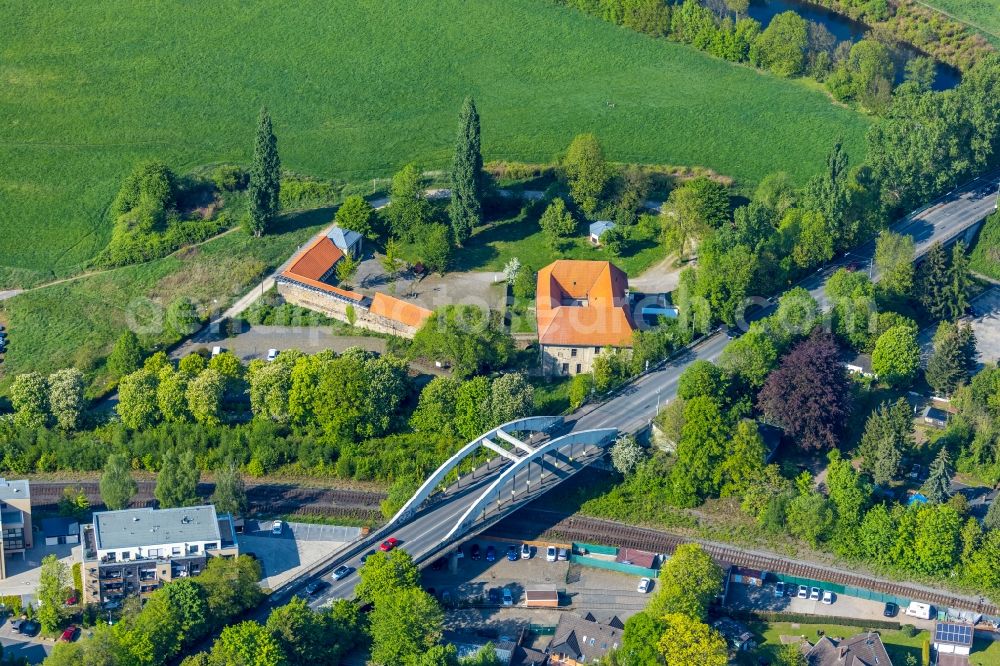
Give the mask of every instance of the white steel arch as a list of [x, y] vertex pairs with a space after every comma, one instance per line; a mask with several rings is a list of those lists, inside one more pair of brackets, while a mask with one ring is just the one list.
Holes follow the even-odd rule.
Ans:
[[394, 526], [399, 522], [409, 520], [423, 502], [427, 499], [446, 476], [466, 458], [477, 450], [488, 441], [502, 433], [506, 434], [512, 432], [541, 432], [546, 431], [563, 422], [563, 416], [535, 416], [516, 420], [503, 424], [481, 435], [463, 447], [438, 468], [420, 487], [389, 522], [386, 527]]
[[[531, 463], [539, 460], [545, 456], [569, 447], [571, 454], [574, 447], [578, 445], [590, 445], [607, 446], [618, 434], [617, 428], [606, 428], [580, 431], [568, 434], [549, 441], [530, 454], [519, 459], [499, 475], [483, 492], [479, 497], [462, 515], [453, 527], [443, 539], [441, 543], [446, 543], [470, 528], [490, 503], [498, 499], [508, 481], [515, 481], [518, 471], [528, 468]], [[530, 486], [530, 477], [526, 484]]]

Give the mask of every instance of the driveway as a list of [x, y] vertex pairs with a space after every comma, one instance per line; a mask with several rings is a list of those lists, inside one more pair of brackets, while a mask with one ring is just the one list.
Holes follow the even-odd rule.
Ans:
[[354, 541], [361, 535], [361, 528], [301, 523], [286, 523], [281, 536], [271, 534], [271, 521], [248, 521], [245, 533], [239, 536], [240, 553], [253, 553], [262, 567], [261, 586], [274, 589], [298, 574], [305, 568]]
[[40, 546], [36, 541], [36, 546], [25, 553], [24, 559], [14, 554], [7, 558], [7, 577], [0, 581], [0, 595], [34, 595], [38, 586], [41, 562], [44, 557], [50, 554], [54, 554], [71, 569], [73, 563], [80, 561], [80, 547], [68, 545], [45, 546], [43, 537], [38, 533], [37, 537], [41, 542]]
[[443, 276], [434, 274], [421, 277], [409, 271], [388, 275], [381, 266], [381, 254], [363, 260], [353, 282], [356, 290], [371, 297], [376, 292], [382, 292], [403, 300], [409, 300], [431, 310], [450, 304], [466, 304], [488, 309], [502, 311], [506, 305], [506, 291], [502, 273], [477, 271], [459, 272], [450, 272]]
[[628, 281], [630, 290], [635, 292], [653, 294], [665, 293], [670, 292], [677, 288], [680, 274], [686, 267], [696, 265], [691, 262], [676, 266], [677, 258], [672, 254], [648, 269], [638, 276], [630, 277]]

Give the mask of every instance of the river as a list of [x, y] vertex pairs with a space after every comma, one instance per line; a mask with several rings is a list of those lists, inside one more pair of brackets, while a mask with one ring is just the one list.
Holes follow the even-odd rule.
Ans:
[[[765, 28], [775, 15], [792, 10], [807, 20], [823, 25], [839, 41], [847, 41], [854, 43], [862, 39], [869, 32], [869, 28], [863, 24], [821, 6], [797, 0], [751, 0], [749, 11], [750, 17], [756, 19]], [[955, 87], [961, 80], [960, 70], [939, 61], [935, 61], [936, 76], [934, 86], [934, 90], [945, 90]], [[898, 43], [892, 47], [896, 64], [896, 84], [903, 81], [905, 63], [911, 58], [922, 54], [912, 46], [902, 43]]]

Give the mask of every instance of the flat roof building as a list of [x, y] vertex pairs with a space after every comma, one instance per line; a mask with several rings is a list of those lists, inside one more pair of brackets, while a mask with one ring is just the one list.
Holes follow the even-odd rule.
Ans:
[[158, 509], [146, 508], [94, 513], [94, 523], [81, 527], [82, 554], [85, 602], [100, 603], [136, 594], [145, 595], [151, 593], [170, 580], [199, 574], [203, 570], [208, 558], [217, 556], [232, 557], [239, 554], [233, 522], [229, 514], [217, 515], [213, 505]]
[[19, 553], [23, 559], [26, 550], [32, 547], [32, 530], [30, 484], [28, 480], [7, 480], [0, 477], [0, 529], [2, 529], [2, 542], [0, 542], [0, 579], [7, 578], [7, 556]]

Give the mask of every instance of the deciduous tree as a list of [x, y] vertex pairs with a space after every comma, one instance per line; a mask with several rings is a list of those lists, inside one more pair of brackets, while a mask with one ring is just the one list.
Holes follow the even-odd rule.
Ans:
[[44, 632], [51, 633], [58, 628], [62, 620], [65, 603], [64, 593], [65, 589], [70, 583], [68, 566], [64, 563], [54, 554], [48, 554], [42, 560], [39, 575], [39, 581], [36, 596], [39, 603], [37, 611], [37, 618]]
[[758, 397], [758, 404], [770, 422], [780, 424], [791, 438], [806, 450], [836, 447], [842, 425], [851, 411], [850, 388], [836, 345], [828, 334], [817, 331], [807, 339], [796, 345], [782, 360], [779, 366], [768, 378]]
[[17, 375], [11, 387], [11, 401], [15, 410], [14, 421], [18, 426], [25, 428], [39, 428], [45, 425], [49, 412], [49, 387], [46, 378], [38, 372], [31, 372]]
[[895, 326], [884, 333], [877, 339], [872, 356], [872, 371], [882, 380], [895, 387], [907, 387], [913, 382], [920, 365], [920, 350], [914, 331], [906, 326]]
[[199, 375], [189, 382], [186, 391], [186, 396], [188, 409], [195, 421], [207, 425], [219, 425], [222, 407], [222, 399], [224, 395], [226, 386], [226, 380], [222, 374], [212, 366], [202, 371]]
[[656, 592], [646, 610], [656, 618], [669, 611], [679, 613], [697, 620], [704, 619], [709, 605], [722, 588], [723, 572], [699, 544], [682, 544], [676, 548], [673, 554], [661, 568]]
[[216, 470], [215, 485], [211, 500], [219, 513], [228, 513], [234, 516], [244, 516], [248, 507], [248, 502], [243, 477], [237, 464], [233, 461], [226, 461]]
[[569, 183], [571, 196], [578, 206], [589, 215], [596, 211], [608, 182], [610, 173], [597, 138], [592, 134], [580, 134], [575, 137], [568, 148], [563, 164]]
[[370, 614], [370, 633], [372, 637], [371, 658], [374, 663], [384, 666], [404, 664], [434, 647], [440, 639], [443, 631], [443, 612], [435, 599], [417, 585], [413, 585], [397, 590], [391, 595], [381, 595], [375, 599], [374, 609]]
[[178, 455], [172, 448], [164, 454], [160, 471], [157, 475], [154, 495], [162, 508], [189, 506], [198, 503], [197, 486], [200, 476], [200, 471], [196, 464], [193, 451], [188, 450]]
[[725, 666], [728, 662], [728, 651], [725, 639], [716, 631], [703, 622], [693, 617], [681, 613], [673, 612], [664, 616], [665, 630], [658, 643], [659, 650], [666, 660], [667, 664], [697, 664], [701, 666]]
[[576, 232], [577, 223], [561, 198], [556, 197], [547, 207], [539, 220], [539, 224], [552, 246], [557, 247]]
[[369, 240], [373, 240], [378, 236], [374, 227], [374, 209], [361, 195], [352, 195], [347, 197], [338, 209], [334, 218], [334, 223], [341, 228], [357, 232]]
[[65, 430], [75, 429], [78, 424], [84, 405], [84, 399], [83, 395], [84, 385], [82, 372], [75, 368], [67, 368], [56, 372], [49, 376], [48, 381], [49, 392], [48, 401], [51, 412], [58, 425]]
[[143, 369], [124, 376], [119, 384], [119, 401], [115, 408], [123, 425], [134, 430], [141, 430], [149, 427], [155, 423], [160, 416], [157, 403], [157, 378], [150, 371]]
[[492, 417], [491, 425], [500, 425], [530, 415], [534, 404], [534, 397], [533, 388], [522, 373], [504, 373], [492, 381], [490, 391], [490, 398], [489, 407]]
[[377, 605], [385, 597], [394, 595], [405, 589], [420, 587], [420, 574], [409, 553], [401, 549], [396, 549], [389, 552], [378, 551], [369, 556], [359, 571], [360, 580], [355, 591], [356, 596], [360, 599]]
[[636, 469], [646, 458], [646, 453], [631, 435], [624, 435], [617, 438], [610, 451], [612, 464], [616, 471], [625, 476], [631, 475]]
[[106, 461], [99, 485], [100, 495], [106, 507], [110, 510], [120, 510], [126, 508], [137, 490], [137, 485], [131, 474], [128, 462], [125, 457], [119, 454], [111, 454]]
[[898, 298], [906, 298], [913, 292], [914, 278], [914, 242], [912, 236], [897, 234], [884, 229], [879, 235], [876, 242], [876, 251], [874, 261], [880, 276], [879, 288], [882, 292]]
[[208, 660], [209, 666], [282, 666], [288, 663], [278, 642], [265, 627], [254, 621], [245, 621], [224, 628], [214, 644]]

